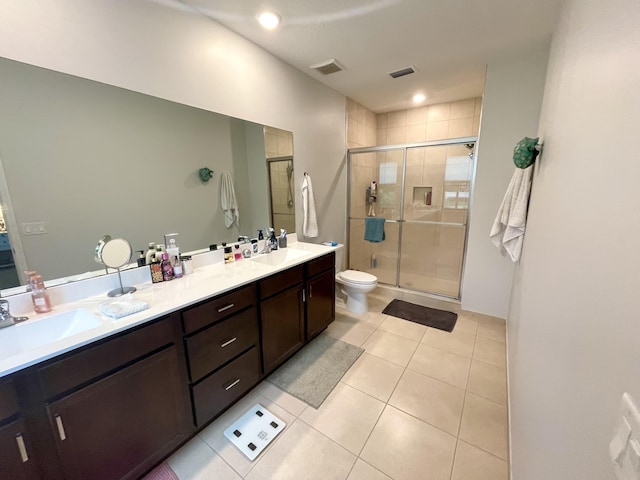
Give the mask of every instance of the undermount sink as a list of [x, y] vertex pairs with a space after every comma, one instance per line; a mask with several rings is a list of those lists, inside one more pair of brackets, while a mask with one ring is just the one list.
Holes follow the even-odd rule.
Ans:
[[288, 261], [294, 260], [301, 257], [310, 254], [306, 250], [302, 250], [293, 248], [282, 248], [284, 249], [279, 249], [267, 254], [262, 254], [250, 258], [252, 259], [250, 260], [268, 265], [279, 265]]
[[75, 309], [69, 311], [51, 315], [41, 318], [33, 317], [22, 323], [0, 329], [0, 358], [4, 358], [49, 344], [78, 334], [103, 325], [103, 321], [85, 309]]

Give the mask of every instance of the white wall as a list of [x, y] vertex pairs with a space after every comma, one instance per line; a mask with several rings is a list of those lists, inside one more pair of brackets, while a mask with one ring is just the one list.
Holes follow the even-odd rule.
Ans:
[[[345, 141], [345, 97], [319, 83], [212, 20], [152, 1], [103, 0], [4, 0], [0, 17], [0, 56], [91, 79], [291, 131], [294, 135], [296, 188], [303, 182], [302, 175], [306, 170], [313, 178], [320, 232], [319, 241], [330, 239], [344, 241], [345, 235], [346, 173], [344, 169]], [[301, 209], [297, 208], [297, 228], [301, 230]], [[302, 205], [300, 190], [296, 189], [296, 206]], [[179, 2], [167, 3], [179, 7]]]
[[638, 182], [640, 178], [640, 155], [637, 144], [640, 125], [640, 3], [636, 0], [576, 0], [567, 2], [553, 40], [539, 133], [544, 137], [545, 147], [534, 181], [523, 255], [517, 272], [508, 324], [508, 352], [510, 377], [512, 464], [513, 480], [607, 480], [616, 478], [608, 459], [608, 446], [622, 393], [626, 390], [640, 403], [640, 216], [638, 208]]
[[482, 114], [478, 147], [475, 185], [470, 213], [468, 244], [462, 289], [462, 308], [503, 318], [507, 316], [514, 266], [510, 259], [499, 251], [489, 239], [489, 233], [498, 209], [515, 168], [512, 161], [513, 148], [517, 142], [525, 136], [534, 137], [537, 131], [547, 62], [548, 44], [533, 51], [523, 53], [515, 59], [496, 60], [488, 65], [483, 99]]

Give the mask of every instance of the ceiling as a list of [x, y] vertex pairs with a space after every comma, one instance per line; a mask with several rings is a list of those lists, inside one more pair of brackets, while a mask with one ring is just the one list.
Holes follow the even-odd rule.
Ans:
[[[426, 95], [425, 105], [480, 96], [483, 90], [486, 65], [501, 58], [519, 54], [549, 41], [562, 0], [245, 0], [164, 0], [183, 8], [187, 7], [224, 25], [310, 76], [378, 113], [411, 107], [414, 93], [421, 92]], [[256, 15], [267, 8], [276, 12], [284, 19], [276, 30], [267, 31], [256, 22]], [[333, 58], [337, 59], [345, 70], [324, 76], [309, 66]], [[412, 65], [417, 73], [393, 80], [387, 73]]]

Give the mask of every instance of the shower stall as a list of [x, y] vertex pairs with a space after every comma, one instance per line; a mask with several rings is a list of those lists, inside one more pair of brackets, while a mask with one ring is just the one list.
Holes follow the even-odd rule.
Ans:
[[[468, 215], [475, 171], [474, 152], [477, 136], [453, 139], [409, 144], [350, 149], [348, 153], [348, 178], [349, 192], [348, 219], [349, 251], [348, 264], [350, 269], [365, 271], [377, 276], [379, 284], [456, 299], [461, 299], [461, 283], [467, 239]], [[375, 243], [364, 240], [365, 223], [370, 216], [385, 218], [385, 240]]]

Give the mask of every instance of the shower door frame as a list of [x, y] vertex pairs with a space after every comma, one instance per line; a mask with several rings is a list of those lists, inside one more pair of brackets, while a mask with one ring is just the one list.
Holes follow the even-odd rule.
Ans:
[[[350, 189], [352, 175], [351, 171], [352, 161], [351, 154], [374, 153], [395, 150], [402, 150], [402, 173], [400, 215], [400, 220], [386, 220], [385, 223], [399, 223], [398, 250], [396, 264], [396, 276], [394, 288], [402, 288], [406, 290], [415, 291], [450, 299], [461, 300], [463, 291], [462, 286], [465, 271], [470, 221], [470, 214], [472, 207], [477, 164], [477, 154], [478, 136], [473, 136], [457, 138], [420, 142], [347, 149], [347, 208], [346, 227], [347, 245], [350, 245], [351, 195]], [[457, 297], [435, 292], [424, 292], [420, 290], [412, 290], [400, 286], [400, 274], [403, 230], [402, 226], [405, 222], [404, 216], [406, 168], [407, 151], [411, 148], [447, 146], [473, 144], [474, 148], [472, 152], [473, 158], [468, 200], [461, 271]], [[448, 222], [415, 222], [419, 223], [429, 223], [441, 225], [447, 225]], [[346, 250], [347, 268], [350, 261], [349, 247]]]

